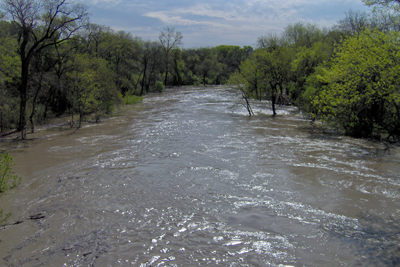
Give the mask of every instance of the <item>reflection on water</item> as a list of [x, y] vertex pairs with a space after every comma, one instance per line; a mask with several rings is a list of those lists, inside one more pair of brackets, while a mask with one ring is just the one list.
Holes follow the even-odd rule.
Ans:
[[114, 117], [99, 124], [90, 124], [75, 132], [49, 129], [41, 139], [12, 152], [16, 165], [16, 172], [23, 177], [23, 185], [18, 189], [2, 197], [1, 205], [14, 211], [13, 222], [24, 221], [18, 224], [7, 226], [0, 231], [0, 256], [2, 265], [50, 266], [185, 266], [202, 265], [241, 266], [354, 266], [399, 265], [400, 261], [398, 220], [400, 215], [399, 149], [379, 143], [313, 132], [294, 107], [278, 107], [278, 115], [273, 119], [267, 102], [254, 102], [255, 117], [248, 117], [245, 109], [236, 103], [240, 97], [223, 87], [169, 89], [165, 94], [148, 96], [143, 103], [128, 108]]

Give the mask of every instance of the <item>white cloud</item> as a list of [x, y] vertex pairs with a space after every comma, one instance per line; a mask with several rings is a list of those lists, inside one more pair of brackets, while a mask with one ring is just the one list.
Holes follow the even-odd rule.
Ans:
[[[287, 25], [298, 21], [316, 23], [321, 26], [331, 26], [338, 20], [351, 8], [356, 9], [363, 6], [361, 0], [249, 0], [233, 0], [229, 1], [223, 0], [195, 0], [191, 1], [179, 0], [147, 0], [146, 2], [137, 0], [89, 0], [94, 5], [103, 10], [105, 15], [102, 19], [108, 18], [107, 22], [113, 29], [131, 29], [132, 34], [137, 34], [143, 37], [154, 36], [150, 39], [156, 39], [160, 30], [167, 26], [174, 27], [185, 34], [185, 42], [191, 46], [200, 41], [203, 46], [210, 42], [229, 43], [236, 44], [255, 43], [258, 37], [269, 31], [282, 31]], [[107, 15], [109, 14], [119, 14], [117, 18]]]

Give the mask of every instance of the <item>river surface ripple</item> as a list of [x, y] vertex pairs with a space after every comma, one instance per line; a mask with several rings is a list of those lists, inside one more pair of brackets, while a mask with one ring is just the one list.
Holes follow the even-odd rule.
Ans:
[[0, 230], [0, 264], [7, 266], [199, 266], [392, 266], [400, 264], [400, 203], [400, 150], [382, 143], [313, 132], [294, 107], [278, 107], [278, 116], [272, 118], [268, 102], [253, 102], [256, 117], [248, 117], [238, 95], [225, 87], [182, 87], [167, 90], [164, 94], [147, 96], [143, 103], [129, 107], [114, 117], [97, 124], [89, 124], [75, 132], [49, 129], [41, 139], [11, 152], [14, 157], [16, 173], [23, 178], [23, 185], [1, 197], [1, 208], [13, 211], [12, 222], [24, 221], [18, 224], [6, 226]]

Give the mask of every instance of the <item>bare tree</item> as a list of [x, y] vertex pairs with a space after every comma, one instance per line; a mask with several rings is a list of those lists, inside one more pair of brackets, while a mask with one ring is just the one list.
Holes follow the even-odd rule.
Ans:
[[263, 49], [268, 49], [269, 51], [273, 51], [280, 47], [284, 45], [285, 41], [285, 38], [278, 34], [274, 32], [268, 32], [266, 35], [262, 36], [257, 39], [257, 47]]
[[159, 36], [159, 38], [161, 45], [162, 45], [165, 57], [165, 78], [164, 85], [167, 85], [167, 82], [169, 70], [169, 58], [171, 50], [177, 47], [182, 45], [182, 41], [183, 37], [182, 33], [178, 31], [176, 33], [174, 29], [175, 28], [171, 28], [167, 27], [166, 29], [165, 27], [165, 32], [161, 32]]
[[33, 56], [48, 47], [59, 44], [71, 38], [87, 21], [88, 16], [87, 9], [84, 5], [66, 0], [2, 0], [1, 7], [11, 19], [13, 23], [17, 26], [18, 34], [18, 51], [21, 61], [20, 101], [20, 116], [18, 128], [21, 133], [22, 140], [26, 137], [26, 108], [28, 91], [29, 73], [29, 69]]

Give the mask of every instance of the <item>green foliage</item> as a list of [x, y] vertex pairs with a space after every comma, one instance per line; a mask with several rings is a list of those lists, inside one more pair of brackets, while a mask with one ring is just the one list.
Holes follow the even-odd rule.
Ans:
[[135, 104], [140, 103], [143, 101], [144, 97], [137, 96], [130, 93], [126, 93], [126, 94], [122, 99], [124, 104], [127, 105]]
[[262, 94], [265, 92], [266, 87], [264, 78], [257, 56], [261, 52], [258, 49], [254, 54], [245, 60], [240, 66], [239, 70], [232, 74], [229, 79], [227, 83], [233, 85], [240, 86], [248, 97], [252, 98], [261, 99]]
[[0, 210], [0, 225], [2, 225], [7, 222], [8, 218], [12, 217], [11, 216], [11, 212], [9, 212], [5, 214], [4, 214], [3, 210]]
[[[0, 193], [4, 193], [6, 191], [14, 188], [20, 184], [21, 182], [21, 178], [20, 178], [16, 175], [12, 175], [11, 173], [11, 169], [14, 164], [13, 165], [13, 160], [11, 156], [10, 156], [7, 151], [4, 155], [0, 153]], [[11, 212], [4, 214], [3, 210], [0, 210], [0, 225], [5, 223], [10, 216], [11, 216]]]
[[325, 34], [323, 30], [315, 24], [304, 24], [301, 22], [296, 22], [298, 23], [288, 25], [285, 29], [283, 36], [289, 44], [293, 45], [296, 47], [304, 47], [308, 48], [312, 46], [316, 42], [320, 41], [324, 38]]
[[91, 58], [90, 56], [86, 55], [77, 54], [70, 63], [71, 70], [67, 75], [71, 88], [69, 94], [69, 98], [72, 112], [78, 111], [80, 116], [79, 127], [81, 124], [82, 120], [87, 114], [94, 113], [96, 114], [96, 121], [100, 120], [100, 116], [111, 113], [114, 105], [113, 100], [117, 98], [116, 90], [112, 78], [112, 72], [108, 68], [105, 60], [98, 58]]
[[12, 157], [6, 152], [4, 155], [0, 153], [0, 193], [2, 193], [6, 191], [14, 188], [21, 183], [21, 179], [20, 177], [19, 179], [17, 175], [12, 175], [11, 172], [11, 167], [14, 165]]
[[331, 58], [332, 54], [331, 44], [324, 42], [316, 42], [309, 48], [303, 47], [299, 48], [294, 58], [291, 62], [291, 69], [294, 82], [295, 80], [295, 85], [290, 92], [291, 99], [296, 103], [296, 105], [302, 108], [308, 109], [310, 91], [306, 92], [305, 84], [308, 79], [308, 84], [312, 83], [313, 75], [318, 67], [322, 65]]
[[165, 90], [165, 86], [164, 85], [161, 81], [157, 81], [154, 86], [153, 91], [156, 92], [161, 93]]
[[311, 98], [311, 102], [316, 114], [325, 121], [338, 126], [351, 136], [360, 137], [365, 137], [381, 133], [385, 133], [393, 137], [400, 135], [400, 89], [398, 85], [398, 80], [400, 76], [400, 45], [398, 41], [400, 36], [398, 32], [383, 33], [377, 30], [367, 30], [353, 37], [346, 39], [338, 48], [329, 68], [320, 70], [318, 74], [308, 80], [308, 96], [312, 92], [318, 94]]

